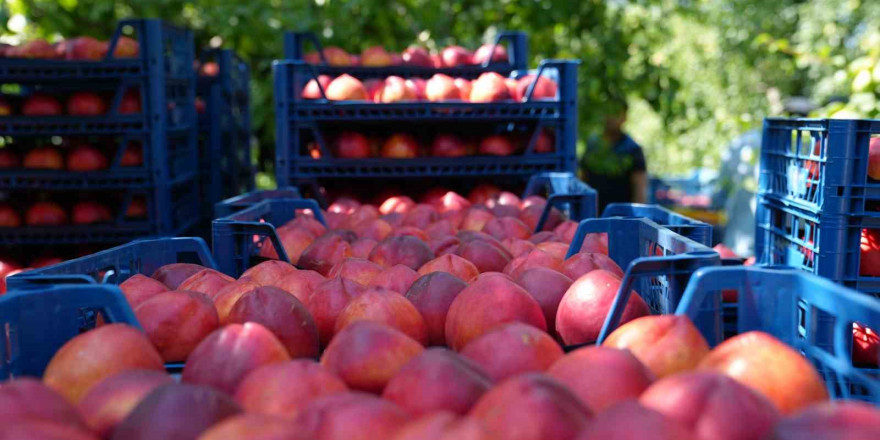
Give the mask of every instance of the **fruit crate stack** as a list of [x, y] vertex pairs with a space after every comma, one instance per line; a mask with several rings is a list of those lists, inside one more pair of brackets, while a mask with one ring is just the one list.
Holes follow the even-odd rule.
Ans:
[[[85, 37], [70, 39], [53, 46], [41, 39], [6, 48], [0, 61], [0, 134], [2, 138], [0, 178], [0, 246], [5, 254], [39, 255], [38, 247], [51, 249], [70, 248], [69, 257], [94, 252], [95, 247], [117, 244], [146, 236], [176, 235], [188, 230], [198, 217], [200, 199], [195, 182], [198, 178], [196, 133], [194, 52], [192, 33], [152, 19], [121, 20], [108, 43]], [[36, 263], [24, 260], [22, 266]]]
[[[575, 171], [577, 60], [544, 60], [536, 70], [527, 70], [527, 38], [522, 32], [500, 32], [493, 41], [472, 52], [456, 45], [448, 47], [438, 54], [430, 54], [424, 49], [412, 45], [399, 56], [379, 47], [368, 48], [357, 58], [336, 47], [323, 47], [313, 33], [288, 33], [285, 37], [285, 59], [274, 63], [276, 119], [276, 174], [279, 185], [295, 184], [304, 179], [315, 179], [322, 185], [350, 188], [368, 183], [373, 194], [387, 187], [419, 185], [422, 178], [453, 180], [523, 182], [531, 175], [546, 171]], [[307, 53], [308, 42], [316, 51]]]
[[880, 120], [780, 119], [771, 119], [764, 121], [757, 214], [756, 251], [759, 263], [790, 266], [810, 272], [880, 298], [880, 161]]
[[251, 161], [251, 128], [249, 80], [250, 70], [247, 64], [230, 49], [211, 49], [200, 52], [198, 72], [196, 107], [198, 119], [201, 167], [201, 185], [204, 219], [213, 219], [213, 206], [225, 199], [254, 190], [254, 168]]

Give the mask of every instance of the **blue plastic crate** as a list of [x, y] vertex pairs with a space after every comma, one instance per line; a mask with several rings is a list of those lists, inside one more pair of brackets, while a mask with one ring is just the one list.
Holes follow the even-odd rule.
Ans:
[[649, 219], [685, 237], [707, 246], [712, 246], [712, 225], [681, 215], [661, 206], [644, 204], [615, 203], [607, 205], [601, 217], [639, 217]]
[[465, 66], [450, 68], [443, 68], [408, 66], [391, 66], [379, 67], [357, 66], [327, 66], [321, 42], [313, 32], [285, 32], [284, 37], [284, 59], [289, 60], [304, 61], [309, 49], [314, 49], [322, 63], [315, 65], [316, 70], [321, 74], [338, 75], [345, 73], [360, 78], [383, 78], [393, 75], [407, 77], [429, 77], [437, 73], [441, 73], [454, 77], [475, 78], [484, 72], [491, 71], [507, 74], [513, 71], [526, 69], [528, 61], [528, 43], [527, 36], [524, 32], [514, 31], [501, 31], [496, 34], [491, 53], [494, 53], [496, 46], [506, 47], [509, 60], [505, 62], [487, 62], [481, 65]]
[[722, 264], [718, 254], [706, 246], [676, 233], [648, 219], [628, 218], [604, 218], [581, 220], [568, 252], [566, 259], [579, 251], [587, 234], [592, 233], [607, 233], [609, 255], [625, 272], [622, 283], [609, 314], [605, 321], [597, 343], [601, 343], [618, 326], [632, 290], [636, 290], [654, 314], [669, 314], [675, 311], [691, 276], [698, 268]]
[[[279, 183], [295, 183], [294, 179], [333, 178], [512, 176], [527, 177], [540, 172], [557, 171], [574, 171], [576, 166], [577, 96], [577, 61], [546, 60], [533, 73], [542, 76], [555, 76], [559, 87], [558, 100], [534, 100], [530, 98], [532, 85], [523, 102], [472, 103], [463, 101], [386, 103], [316, 100], [302, 100], [299, 95], [306, 83], [317, 75], [316, 67], [297, 61], [275, 62], [276, 136], [276, 176]], [[472, 156], [457, 158], [435, 158], [395, 159], [381, 158], [347, 159], [334, 158], [324, 135], [330, 124], [358, 124], [388, 131], [401, 128], [401, 122], [417, 124], [422, 132], [432, 125], [442, 128], [450, 122], [459, 123], [458, 132], [469, 130], [464, 126], [470, 123], [475, 131], [485, 131], [490, 125], [504, 131], [513, 129], [528, 136], [528, 144], [523, 153], [510, 156]], [[539, 133], [546, 128], [554, 130], [556, 144], [554, 153], [533, 153]], [[315, 160], [306, 147], [311, 141], [320, 149], [321, 157]], [[516, 78], [529, 72], [519, 71], [512, 74]]]
[[880, 201], [880, 181], [871, 180], [867, 175], [870, 137], [880, 135], [880, 120], [787, 119], [767, 118], [764, 123], [760, 168], [759, 193], [763, 199], [783, 202], [817, 213], [832, 215], [864, 215], [877, 211], [870, 203]]
[[[197, 189], [189, 188], [198, 177], [196, 133], [196, 118], [194, 105], [195, 77], [193, 70], [193, 36], [190, 31], [176, 28], [155, 19], [121, 20], [110, 42], [108, 54], [102, 61], [80, 61], [0, 58], [0, 82], [7, 93], [4, 98], [11, 103], [37, 92], [59, 95], [80, 91], [94, 91], [110, 97], [107, 114], [93, 117], [63, 116], [40, 117], [18, 116], [0, 118], [0, 135], [8, 138], [4, 148], [17, 150], [34, 139], [71, 135], [98, 137], [98, 145], [108, 141], [117, 146], [107, 169], [93, 172], [78, 172], [18, 169], [0, 169], [0, 190], [16, 203], [39, 198], [35, 191], [53, 191], [51, 199], [65, 201], [70, 192], [105, 191], [122, 200], [112, 208], [116, 211], [115, 221], [110, 224], [40, 228], [0, 228], [0, 244], [117, 243], [144, 236], [175, 235], [185, 231], [194, 224], [201, 198]], [[139, 55], [131, 58], [115, 58], [112, 51], [121, 35], [130, 35], [139, 43]], [[129, 220], [123, 215], [133, 196], [146, 197], [147, 220]], [[142, 112], [134, 114], [120, 114], [118, 110], [122, 97], [129, 91], [140, 95]], [[139, 147], [143, 150], [143, 165], [123, 168], [119, 163], [126, 149]]]
[[176, 263], [192, 263], [216, 269], [217, 266], [205, 241], [196, 237], [179, 237], [175, 238], [141, 239], [87, 256], [66, 261], [58, 264], [24, 272], [8, 278], [7, 282], [10, 290], [21, 288], [33, 284], [119, 284], [135, 274], [150, 276], [161, 266]]
[[789, 268], [758, 268], [741, 266], [704, 268], [694, 273], [675, 314], [690, 316], [713, 347], [724, 340], [723, 321], [720, 311], [721, 293], [727, 290], [737, 290], [737, 332], [762, 331], [772, 335], [799, 351], [812, 361], [824, 379], [831, 397], [842, 399], [857, 399], [880, 405], [880, 371], [853, 367], [851, 352], [854, 322], [875, 329], [880, 328], [880, 303], [873, 299], [819, 277]]
[[98, 315], [107, 323], [125, 323], [140, 328], [137, 319], [119, 288], [114, 286], [74, 285], [45, 285], [33, 284], [9, 292], [0, 298], [0, 381], [23, 376], [41, 377], [47, 365], [58, 349], [75, 336], [94, 327]]
[[[532, 195], [539, 195], [547, 197], [548, 207], [554, 207], [565, 213], [570, 220], [578, 221], [589, 218], [597, 217], [597, 209], [598, 197], [596, 191], [580, 180], [572, 172], [548, 172], [537, 174], [529, 178], [522, 198], [524, 199]], [[543, 230], [543, 226], [550, 215], [550, 209], [545, 209], [536, 227], [536, 232]]]
[[860, 276], [860, 253], [861, 233], [863, 229], [880, 229], [880, 213], [868, 215], [833, 215], [822, 213], [816, 214], [792, 204], [765, 199], [759, 202], [756, 215], [756, 248], [757, 262], [766, 265], [785, 265], [821, 276], [851, 288], [880, 298], [880, 277]]
[[250, 192], [226, 199], [218, 203], [214, 207], [214, 218], [220, 218], [226, 217], [265, 200], [278, 199], [299, 199], [303, 197], [297, 187], [286, 187], [273, 190], [259, 190]]
[[290, 262], [275, 228], [294, 219], [298, 210], [309, 209], [321, 223], [326, 224], [318, 204], [314, 199], [268, 199], [228, 216], [214, 220], [212, 226], [212, 248], [220, 271], [236, 278], [258, 261], [260, 249], [268, 243], [272, 244], [280, 260]]
[[250, 72], [247, 64], [228, 49], [210, 49], [202, 52], [200, 56], [201, 66], [213, 61], [218, 67], [218, 74], [213, 76], [201, 75], [197, 77], [197, 95], [205, 104], [205, 111], [199, 115], [199, 126], [201, 147], [202, 191], [206, 216], [212, 217], [214, 205], [226, 198], [253, 190], [255, 169], [251, 163], [250, 92], [249, 87]]

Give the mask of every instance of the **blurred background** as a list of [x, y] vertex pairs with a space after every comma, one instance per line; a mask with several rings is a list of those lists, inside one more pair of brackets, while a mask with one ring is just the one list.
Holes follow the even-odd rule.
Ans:
[[777, 115], [783, 116], [878, 117], [880, 102], [880, 2], [864, 0], [578, 0], [460, 0], [312, 0], [5, 0], [0, 9], [1, 42], [11, 43], [40, 36], [50, 41], [63, 35], [111, 35], [120, 17], [159, 17], [195, 30], [198, 47], [232, 47], [252, 65], [253, 120], [260, 187], [273, 187], [274, 133], [271, 62], [282, 55], [282, 30], [313, 30], [328, 44], [343, 46], [353, 53], [375, 44], [397, 52], [415, 41], [432, 49], [454, 43], [474, 48], [502, 29], [527, 31], [531, 54], [580, 59], [580, 139], [601, 132], [604, 116], [628, 103], [629, 113], [625, 129], [644, 149], [651, 181], [649, 200], [699, 211], [716, 223], [752, 204], [762, 117]]

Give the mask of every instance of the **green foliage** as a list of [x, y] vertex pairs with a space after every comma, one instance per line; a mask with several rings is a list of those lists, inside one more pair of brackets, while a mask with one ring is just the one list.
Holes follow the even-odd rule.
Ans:
[[631, 104], [627, 129], [644, 148], [651, 173], [683, 172], [694, 166], [717, 167], [726, 144], [743, 132], [759, 127], [762, 117], [783, 113], [782, 99], [803, 94], [823, 104], [832, 96], [852, 97], [849, 103], [826, 106], [817, 115], [877, 116], [880, 109], [880, 2], [865, 0], [615, 0], [346, 0], [9, 0], [0, 10], [0, 23], [13, 14], [23, 14], [29, 23], [23, 34], [50, 37], [85, 35], [107, 37], [113, 30], [117, 19], [125, 17], [159, 17], [195, 30], [199, 47], [218, 42], [235, 50], [252, 64], [253, 120], [260, 146], [261, 167], [269, 170], [274, 157], [274, 125], [272, 106], [271, 60], [281, 57], [283, 30], [313, 30], [326, 42], [355, 53], [374, 44], [398, 51], [415, 42], [434, 49], [453, 43], [474, 47], [490, 39], [500, 28], [528, 31], [533, 65], [543, 58], [575, 58], [583, 61], [579, 71], [580, 139], [600, 133], [604, 116], [626, 99]]

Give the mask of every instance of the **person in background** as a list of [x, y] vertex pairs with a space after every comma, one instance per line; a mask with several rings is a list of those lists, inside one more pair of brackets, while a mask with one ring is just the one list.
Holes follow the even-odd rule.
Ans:
[[627, 107], [624, 103], [618, 110], [606, 116], [603, 134], [599, 137], [593, 137], [588, 140], [585, 153], [580, 159], [579, 170], [582, 179], [598, 192], [599, 214], [611, 203], [645, 203], [647, 199], [647, 190], [648, 182], [645, 158], [642, 149], [632, 138], [622, 131], [622, 127], [626, 120]]

